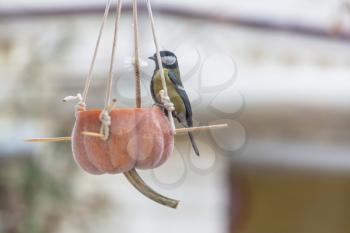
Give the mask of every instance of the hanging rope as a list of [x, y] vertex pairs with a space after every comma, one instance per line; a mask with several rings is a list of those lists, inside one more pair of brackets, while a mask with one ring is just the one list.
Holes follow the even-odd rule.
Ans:
[[85, 111], [86, 109], [86, 102], [89, 89], [93, 75], [93, 71], [95, 66], [97, 56], [104, 28], [105, 23], [106, 23], [111, 5], [111, 0], [107, 0], [106, 6], [103, 18], [102, 17], [102, 22], [99, 30], [98, 37], [94, 51], [88, 74], [85, 83], [84, 91], [82, 96], [79, 92], [76, 96], [68, 96], [63, 99], [64, 103], [72, 100], [78, 100], [80, 101], [76, 104], [75, 111], [76, 114], [81, 111]]
[[157, 60], [159, 67], [162, 83], [163, 91], [164, 91], [163, 95], [164, 105], [168, 105], [166, 107], [168, 111], [168, 116], [171, 127], [173, 134], [176, 134], [175, 127], [174, 119], [172, 113], [174, 110], [173, 106], [168, 95], [168, 92], [166, 84], [166, 80], [164, 74], [164, 70], [161, 58], [159, 45], [157, 37], [156, 29], [153, 14], [150, 0], [146, 0], [147, 4], [148, 11], [151, 22], [152, 32], [155, 46], [156, 50]]
[[141, 99], [141, 76], [140, 67], [139, 48], [139, 37], [138, 28], [139, 30], [138, 21], [138, 7], [137, 0], [133, 0], [133, 16], [134, 36], [134, 63], [135, 77], [136, 87], [135, 85], [136, 93], [136, 107], [140, 109], [142, 104]]
[[99, 32], [98, 37], [94, 51], [93, 57], [91, 62], [87, 78], [86, 80], [84, 89], [82, 97], [83, 97], [83, 101], [85, 104], [87, 97], [88, 93], [91, 82], [96, 61], [97, 55], [99, 49], [100, 43], [104, 28], [104, 26], [107, 20], [111, 4], [111, 0], [107, 0], [107, 2], [104, 14], [100, 28]]
[[101, 125], [100, 134], [104, 135], [102, 139], [106, 141], [109, 137], [109, 128], [111, 124], [111, 118], [109, 114], [112, 109], [113, 104], [111, 99], [113, 82], [114, 71], [115, 55], [117, 51], [117, 46], [118, 32], [121, 13], [122, 5], [122, 0], [118, 0], [118, 3], [116, 11], [116, 16], [114, 32], [112, 51], [110, 66], [106, 93], [105, 102], [104, 108], [100, 115], [100, 120], [102, 124]]

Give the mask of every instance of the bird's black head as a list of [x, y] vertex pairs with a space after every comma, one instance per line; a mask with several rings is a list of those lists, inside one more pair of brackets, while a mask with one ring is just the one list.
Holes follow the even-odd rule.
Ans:
[[[161, 51], [160, 53], [162, 61], [163, 67], [167, 69], [177, 69], [178, 67], [178, 63], [177, 58], [175, 54], [169, 51]], [[156, 69], [160, 68], [159, 67], [157, 56], [157, 54], [155, 54], [151, 57], [148, 58], [152, 60], [156, 63]]]

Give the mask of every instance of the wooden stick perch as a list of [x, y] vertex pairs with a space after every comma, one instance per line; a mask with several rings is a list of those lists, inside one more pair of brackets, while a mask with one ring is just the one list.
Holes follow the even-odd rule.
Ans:
[[176, 133], [179, 134], [184, 134], [190, 132], [194, 132], [210, 130], [214, 130], [226, 128], [228, 127], [228, 124], [220, 124], [216, 125], [204, 126], [196, 127], [186, 128], [182, 128], [176, 129]]
[[71, 137], [56, 137], [54, 138], [38, 138], [26, 139], [25, 142], [58, 142], [71, 141]]
[[[228, 127], [228, 124], [219, 124], [219, 125], [201, 126], [199, 127], [183, 128], [176, 129], [176, 134], [180, 134], [179, 135], [188, 133], [189, 132], [196, 132], [210, 130], [214, 130], [226, 128]], [[103, 137], [103, 135], [98, 133], [92, 132], [87, 132], [85, 131], [81, 133], [85, 136], [98, 137]]]
[[[176, 133], [180, 135], [183, 134], [190, 132], [196, 132], [208, 130], [216, 130], [226, 128], [228, 127], [228, 124], [217, 124], [219, 125], [201, 126], [199, 127], [183, 128], [176, 129]], [[59, 142], [70, 141], [73, 139], [70, 137], [56, 137], [52, 138], [38, 138], [26, 139], [25, 142], [32, 142], [30, 143], [37, 142], [43, 142], [41, 143], [48, 142]], [[95, 137], [99, 138], [103, 137], [103, 135], [99, 133], [93, 132], [87, 132], [85, 131], [81, 133], [85, 136]]]

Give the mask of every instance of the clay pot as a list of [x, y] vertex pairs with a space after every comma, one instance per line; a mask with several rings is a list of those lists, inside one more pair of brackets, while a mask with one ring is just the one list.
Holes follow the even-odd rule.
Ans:
[[77, 113], [77, 117], [72, 136], [72, 148], [75, 160], [85, 171], [94, 174], [102, 174], [106, 173], [113, 174], [126, 172], [134, 168], [143, 169], [150, 169], [158, 167], [164, 163], [172, 153], [174, 146], [174, 136], [172, 135], [170, 125], [166, 117], [157, 106], [152, 108], [130, 109], [115, 109], [110, 114], [112, 121], [109, 139], [105, 141], [99, 138], [81, 135], [85, 131], [99, 133], [101, 125], [99, 118], [101, 110], [90, 110]]

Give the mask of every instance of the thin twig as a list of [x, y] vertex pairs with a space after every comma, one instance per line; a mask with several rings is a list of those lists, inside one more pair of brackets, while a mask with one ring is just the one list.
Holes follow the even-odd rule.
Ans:
[[83, 130], [82, 135], [87, 136], [93, 137], [100, 138], [102, 139], [104, 136], [104, 135], [100, 133], [90, 132], [84, 131]]
[[194, 132], [210, 130], [214, 130], [226, 128], [228, 127], [228, 124], [218, 124], [220, 125], [216, 125], [204, 126], [198, 127], [182, 128], [176, 129], [176, 133], [178, 134], [182, 134], [190, 132]]
[[179, 203], [179, 201], [163, 196], [156, 192], [147, 185], [145, 183], [136, 171], [137, 170], [133, 169], [128, 172], [124, 174], [130, 183], [139, 191], [144, 195], [150, 199], [158, 203], [168, 207], [176, 209]]
[[39, 143], [48, 142], [59, 142], [70, 141], [73, 139], [70, 137], [56, 137], [54, 138], [38, 138], [26, 139], [25, 142], [41, 142]]

